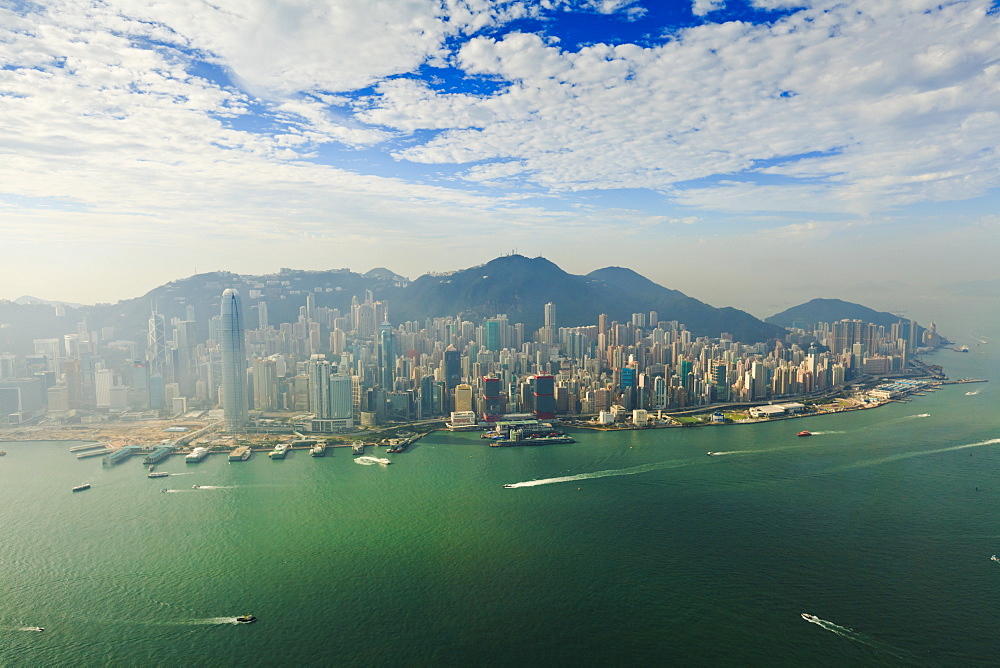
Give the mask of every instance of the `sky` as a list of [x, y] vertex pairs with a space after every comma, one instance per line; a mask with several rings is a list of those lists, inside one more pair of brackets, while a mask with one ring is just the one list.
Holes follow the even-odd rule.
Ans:
[[1000, 8], [994, 0], [536, 0], [55, 0], [39, 2], [0, 2], [0, 298], [35, 297], [92, 304], [136, 297], [167, 281], [213, 270], [262, 275], [281, 269], [388, 268], [404, 276], [463, 269], [511, 252], [547, 258], [574, 274], [621, 265], [716, 306], [732, 305], [764, 316], [813, 297], [839, 297], [886, 309], [872, 286], [914, 287], [1000, 278]]

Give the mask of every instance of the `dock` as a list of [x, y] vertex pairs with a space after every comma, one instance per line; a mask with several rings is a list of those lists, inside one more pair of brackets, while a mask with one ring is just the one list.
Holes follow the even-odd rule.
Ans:
[[102, 456], [108, 455], [114, 451], [102, 446], [100, 450], [90, 450], [82, 452], [76, 455], [77, 459], [82, 459], [91, 457]]
[[164, 445], [158, 447], [151, 453], [144, 458], [142, 463], [145, 465], [153, 465], [163, 460], [173, 452], [173, 446], [168, 445]]
[[135, 445], [128, 445], [130, 446], [125, 446], [106, 456], [103, 461], [104, 465], [116, 465], [124, 461], [133, 455], [138, 454], [141, 450], [141, 446]]
[[95, 443], [91, 443], [74, 446], [69, 449], [70, 452], [80, 452], [89, 450], [98, 449], [98, 448], [107, 450], [108, 449], [106, 444], [97, 442], [93, 442]]

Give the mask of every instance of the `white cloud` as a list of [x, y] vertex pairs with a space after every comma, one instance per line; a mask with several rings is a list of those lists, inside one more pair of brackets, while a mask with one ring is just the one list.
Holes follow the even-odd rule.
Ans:
[[[684, 31], [663, 47], [592, 45], [571, 52], [528, 34], [472, 38], [458, 51], [457, 62], [470, 75], [502, 78], [509, 84], [496, 94], [455, 98], [422, 88], [413, 107], [413, 90], [399, 84], [381, 89], [364, 113], [365, 120], [405, 130], [442, 127], [454, 117], [452, 128], [396, 154], [401, 158], [429, 164], [519, 160], [536, 184], [555, 190], [638, 187], [678, 193], [676, 183], [719, 175], [765, 176], [822, 179], [821, 185], [744, 184], [691, 190], [683, 201], [711, 208], [721, 192], [760, 193], [746, 201], [788, 209], [804, 194], [819, 194], [838, 211], [871, 211], [918, 201], [973, 197], [1000, 185], [1000, 165], [995, 152], [1000, 140], [994, 109], [1000, 108], [1000, 25], [985, 1], [943, 5], [916, 0], [909, 3], [829, 3], [795, 13], [771, 25], [741, 23], [707, 24]], [[800, 208], [812, 210], [816, 203], [807, 201]]]
[[697, 16], [704, 16], [714, 11], [721, 9], [725, 6], [725, 0], [693, 0], [692, 5], [692, 13]]

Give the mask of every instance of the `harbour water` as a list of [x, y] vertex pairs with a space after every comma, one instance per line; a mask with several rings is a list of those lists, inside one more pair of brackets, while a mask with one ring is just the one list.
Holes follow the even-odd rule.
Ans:
[[[277, 461], [261, 456], [232, 464], [221, 454], [190, 465], [175, 455], [157, 466], [173, 475], [150, 480], [137, 458], [108, 469], [97, 459], [76, 460], [69, 443], [2, 443], [8, 455], [0, 460], [0, 564], [4, 593], [0, 608], [0, 665], [608, 665], [995, 665], [1000, 652], [995, 613], [1000, 595], [1000, 565], [989, 558], [1000, 551], [1000, 426], [995, 414], [1000, 396], [1000, 340], [982, 323], [966, 326], [986, 344], [939, 326], [972, 349], [964, 354], [942, 349], [926, 361], [943, 364], [950, 377], [986, 377], [990, 383], [949, 386], [912, 401], [866, 411], [766, 424], [618, 433], [576, 431], [577, 444], [529, 448], [489, 448], [474, 434], [435, 434], [393, 458], [393, 467], [360, 461], [342, 447], [315, 459], [304, 449]], [[247, 612], [259, 618], [256, 624], [236, 625], [234, 618]], [[84, 482], [93, 488], [74, 494], [71, 488]], [[797, 439], [802, 428], [816, 435]]]

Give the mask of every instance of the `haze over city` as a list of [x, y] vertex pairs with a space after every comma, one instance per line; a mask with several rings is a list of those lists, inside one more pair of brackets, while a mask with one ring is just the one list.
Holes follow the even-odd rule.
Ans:
[[926, 286], [995, 278], [991, 256], [998, 239], [1000, 23], [994, 2], [780, 0], [660, 2], [619, 0], [164, 3], [59, 1], [0, 4], [0, 138], [4, 247], [0, 298], [34, 297], [92, 303], [135, 297], [162, 283], [202, 271], [273, 272], [284, 266], [306, 269], [387, 267], [408, 277], [469, 267], [510, 251], [547, 257], [576, 274], [616, 263], [718, 306], [731, 304], [763, 316], [814, 296], [838, 296], [892, 309], [869, 290], [873, 283]]

